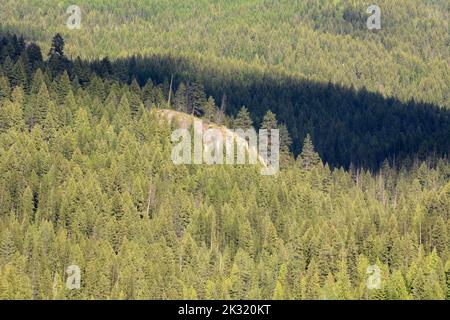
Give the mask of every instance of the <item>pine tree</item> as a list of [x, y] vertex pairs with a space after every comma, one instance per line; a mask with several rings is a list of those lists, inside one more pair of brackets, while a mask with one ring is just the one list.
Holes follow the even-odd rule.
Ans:
[[53, 37], [51, 47], [48, 55], [49, 57], [47, 65], [46, 73], [48, 74], [49, 79], [55, 79], [65, 71], [71, 68], [72, 64], [64, 55], [64, 49], [65, 41], [59, 33]]
[[13, 69], [12, 75], [11, 82], [12, 87], [18, 86], [22, 86], [27, 92], [29, 89], [28, 84], [27, 73], [23, 62], [22, 59], [19, 59], [14, 66]]
[[50, 98], [46, 84], [42, 83], [41, 87], [39, 90], [38, 94], [34, 96], [29, 105], [27, 110], [26, 115], [27, 122], [30, 128], [34, 127], [37, 124], [43, 124], [47, 116], [48, 108], [49, 110]]
[[49, 106], [46, 118], [43, 123], [43, 130], [45, 139], [51, 143], [55, 141], [56, 141], [57, 136], [57, 132], [59, 125], [57, 118], [58, 116], [55, 105], [52, 102]]
[[446, 264], [445, 265], [445, 280], [446, 288], [445, 286], [446, 292], [446, 300], [450, 300], [450, 260], [447, 260]]
[[242, 129], [244, 130], [249, 129], [253, 127], [253, 122], [250, 116], [250, 114], [245, 106], [243, 106], [238, 113], [233, 123], [233, 127], [236, 129]]
[[302, 168], [308, 170], [313, 167], [319, 164], [321, 161], [319, 156], [315, 151], [309, 134], [307, 134], [306, 138], [305, 138], [300, 156]]
[[269, 110], [266, 113], [261, 124], [261, 129], [268, 129], [266, 130], [278, 129], [278, 123], [276, 117], [276, 115]]
[[153, 103], [154, 99], [153, 94], [153, 90], [154, 88], [153, 83], [151, 79], [149, 79], [146, 83], [143, 89], [142, 88], [142, 93], [144, 104], [146, 108], [150, 108]]
[[215, 102], [213, 97], [209, 96], [208, 100], [204, 106], [203, 110], [204, 112], [204, 118], [211, 122], [216, 113], [217, 109]]
[[65, 100], [67, 95], [71, 89], [71, 84], [69, 76], [66, 70], [64, 72], [60, 78], [60, 79], [58, 83], [58, 104], [63, 104]]
[[21, 109], [24, 109], [25, 97], [25, 93], [22, 87], [18, 86], [19, 87], [15, 87], [12, 92], [11, 97], [12, 102], [16, 103]]
[[119, 105], [117, 111], [116, 121], [126, 124], [131, 120], [131, 110], [128, 98], [125, 94], [123, 94], [120, 100]]
[[273, 300], [283, 300], [285, 299], [284, 294], [284, 290], [280, 282], [278, 280], [277, 282], [274, 291], [273, 296]]
[[334, 278], [332, 274], [330, 273], [329, 273], [326, 278], [324, 285], [322, 289], [322, 293], [321, 295], [322, 299], [329, 300], [334, 300], [338, 299], [338, 296], [336, 291]]
[[308, 267], [307, 273], [308, 274], [303, 277], [307, 280], [306, 288], [307, 286], [307, 294], [306, 298], [311, 299], [318, 300], [320, 297], [321, 288], [320, 283], [320, 277], [316, 262], [312, 261]]
[[23, 115], [21, 107], [17, 103], [13, 102], [8, 102], [0, 106], [0, 132], [5, 132], [10, 129], [13, 128], [17, 130], [21, 130], [24, 126]]
[[434, 226], [432, 227], [431, 238], [431, 244], [435, 249], [436, 247], [437, 252], [441, 254], [444, 254], [448, 248], [449, 241], [447, 229], [445, 222], [442, 216], [439, 216], [436, 220]]
[[204, 107], [207, 101], [206, 96], [203, 85], [197, 82], [193, 82], [189, 87], [188, 94], [187, 93], [189, 104], [188, 102], [188, 107], [191, 107], [190, 108], [189, 112], [193, 115], [197, 116], [201, 116], [204, 112]]
[[187, 112], [187, 95], [185, 83], [181, 82], [176, 92], [174, 100], [175, 108], [178, 111], [183, 112]]
[[107, 57], [106, 57], [101, 60], [100, 69], [100, 76], [103, 78], [111, 78], [113, 72], [111, 62], [109, 58]]
[[282, 152], [284, 153], [288, 153], [290, 152], [290, 148], [292, 144], [292, 140], [289, 134], [289, 132], [286, 126], [287, 125], [282, 124], [279, 128], [280, 132], [280, 147]]
[[134, 78], [131, 83], [130, 87], [130, 91], [134, 94], [140, 98], [142, 98], [142, 93], [141, 88], [139, 84], [136, 79], [137, 78]]
[[154, 105], [158, 107], [161, 107], [166, 105], [167, 104], [166, 99], [164, 95], [163, 89], [161, 85], [159, 85], [155, 87], [153, 92], [154, 94]]
[[244, 299], [247, 297], [247, 293], [251, 286], [251, 271], [253, 262], [246, 252], [238, 249], [235, 257], [233, 265], [231, 269], [231, 278], [232, 286], [230, 289], [230, 294], [231, 298], [236, 299]]
[[26, 52], [30, 63], [31, 63], [31, 66], [30, 66], [32, 70], [37, 70], [35, 69], [40, 68], [43, 61], [43, 59], [40, 47], [34, 43], [30, 43], [26, 48]]
[[11, 261], [11, 260], [17, 249], [16, 249], [11, 232], [7, 230], [3, 232], [0, 243], [0, 261], [4, 264], [6, 264]]
[[37, 69], [33, 76], [33, 78], [31, 86], [31, 93], [33, 94], [37, 94], [39, 91], [43, 83], [45, 83], [45, 78], [43, 73], [41, 69]]
[[255, 254], [255, 246], [252, 231], [251, 225], [247, 219], [242, 219], [244, 220], [239, 223], [239, 236], [238, 240], [239, 248], [245, 250], [245, 252], [249, 254], [250, 257], [253, 257]]
[[55, 56], [53, 55], [62, 56], [60, 57], [64, 56], [64, 50], [65, 42], [61, 34], [58, 33], [53, 37], [51, 47], [49, 52], [49, 56]]
[[13, 75], [14, 63], [10, 56], [7, 56], [3, 63], [3, 68], [2, 66], [4, 76], [6, 76], [10, 85], [11, 85], [13, 79]]
[[11, 89], [10, 91], [10, 86], [8, 78], [4, 76], [0, 76], [0, 101], [3, 99], [9, 99], [10, 97]]
[[134, 117], [138, 115], [140, 108], [141, 103], [142, 105], [142, 91], [136, 79], [133, 79], [133, 80], [130, 86], [130, 105], [132, 114]]
[[339, 266], [339, 270], [336, 276], [336, 288], [337, 298], [340, 299], [349, 299], [353, 298], [352, 289], [352, 287], [348, 273], [348, 268], [347, 263], [345, 259], [342, 259]]
[[25, 259], [19, 259], [19, 266], [16, 264], [9, 264], [0, 269], [0, 299], [5, 300], [30, 300], [33, 298], [32, 293], [32, 287], [31, 282], [29, 277], [25, 271], [24, 263]]
[[389, 279], [386, 285], [387, 297], [387, 299], [392, 300], [408, 300], [411, 298], [408, 292], [406, 285], [405, 280], [403, 276], [399, 270], [395, 270]]

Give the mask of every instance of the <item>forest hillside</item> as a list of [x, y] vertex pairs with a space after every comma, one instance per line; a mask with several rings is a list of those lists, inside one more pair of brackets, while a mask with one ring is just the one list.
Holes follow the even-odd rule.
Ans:
[[[281, 72], [319, 82], [328, 82], [358, 89], [365, 87], [371, 92], [380, 92], [384, 97], [394, 96], [406, 102], [413, 98], [417, 101], [422, 101], [450, 107], [449, 26], [448, 0], [428, 0], [424, 1], [408, 0], [379, 0], [375, 2], [381, 9], [381, 30], [370, 32], [366, 26], [368, 2], [361, 0], [346, 1], [338, 0], [186, 0], [182, 1], [162, 0], [135, 0], [131, 1], [113, 0], [67, 0], [21, 0], [19, 6], [16, 0], [2, 0], [0, 14], [1, 30], [25, 35], [42, 46], [46, 53], [49, 48], [49, 40], [57, 32], [61, 33], [68, 42], [67, 51], [68, 56], [94, 59], [108, 56], [113, 59], [133, 55], [149, 56], [154, 54], [182, 56], [196, 61], [196, 65], [213, 65], [222, 68], [255, 69], [269, 73]], [[75, 3], [82, 11], [82, 29], [70, 30], [66, 28], [67, 8]]]
[[[173, 96], [164, 84], [149, 81], [142, 87], [135, 78], [122, 80], [118, 62], [70, 60], [64, 53], [64, 39], [59, 35], [54, 36], [47, 60], [39, 47], [13, 34], [1, 37], [0, 125], [0, 299], [450, 299], [450, 166], [447, 158], [430, 155], [424, 162], [414, 156], [400, 166], [383, 161], [377, 171], [352, 166], [347, 170], [330, 166], [320, 158], [309, 134], [304, 138], [298, 157], [291, 153], [289, 132], [273, 112], [265, 111], [260, 128], [281, 128], [281, 171], [275, 176], [261, 176], [257, 166], [215, 166], [175, 165], [170, 158], [173, 145], [170, 138], [174, 125], [161, 120], [158, 109], [181, 110], [204, 120], [241, 128], [253, 126], [251, 115], [243, 106], [236, 116], [225, 116], [222, 103], [217, 105], [198, 83], [180, 84]], [[443, 110], [436, 108], [424, 119], [440, 137], [448, 129]], [[65, 283], [67, 267], [75, 265], [80, 268], [81, 284], [78, 290], [69, 290]], [[380, 271], [380, 288], [367, 287], [368, 267]], [[433, 140], [429, 137], [422, 142], [426, 146]]]

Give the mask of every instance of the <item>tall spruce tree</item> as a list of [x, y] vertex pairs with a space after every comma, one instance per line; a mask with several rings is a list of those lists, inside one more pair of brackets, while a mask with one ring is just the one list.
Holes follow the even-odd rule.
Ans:
[[204, 106], [203, 110], [204, 112], [204, 118], [208, 120], [208, 121], [212, 121], [217, 111], [217, 107], [215, 103], [214, 98], [210, 96], [208, 99], [208, 100]]
[[189, 112], [193, 115], [197, 116], [201, 116], [204, 112], [204, 107], [207, 101], [206, 96], [203, 85], [201, 83], [197, 82], [193, 82], [193, 83], [189, 85], [188, 96], [188, 102], [189, 100], [188, 109], [190, 106], [190, 108]]
[[233, 127], [236, 129], [242, 129], [244, 130], [249, 129], [253, 127], [253, 122], [251, 118], [247, 108], [243, 106], [238, 113], [234, 121], [233, 122]]
[[310, 136], [311, 135], [307, 134], [306, 138], [305, 138], [300, 156], [302, 168], [306, 169], [307, 170], [315, 166], [321, 162], [320, 158], [318, 154], [315, 150]]
[[48, 55], [51, 56], [57, 55], [58, 56], [64, 56], [64, 50], [65, 42], [61, 34], [57, 33], [52, 39], [52, 41], [49, 53]]
[[183, 112], [187, 112], [187, 96], [186, 87], [184, 83], [182, 81], [179, 85], [175, 95], [174, 101], [175, 109], [178, 111]]

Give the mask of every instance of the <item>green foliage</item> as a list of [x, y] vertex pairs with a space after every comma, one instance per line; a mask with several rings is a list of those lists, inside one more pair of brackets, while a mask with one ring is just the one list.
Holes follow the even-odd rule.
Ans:
[[66, 0], [61, 2], [61, 6], [55, 6], [53, 0], [25, 0], [18, 3], [14, 0], [3, 0], [1, 20], [3, 29], [26, 34], [49, 50], [49, 41], [57, 33], [68, 39], [65, 49], [66, 55], [85, 58], [109, 56], [114, 59], [120, 56], [135, 54], [155, 54], [193, 56], [201, 55], [205, 64], [237, 64], [245, 68], [271, 69], [324, 82], [330, 81], [348, 87], [367, 88], [387, 96], [395, 95], [405, 101], [413, 98], [449, 107], [448, 29], [447, 16], [448, 4], [447, 0], [423, 1], [407, 0], [399, 2], [380, 0], [376, 3], [382, 10], [382, 31], [370, 32], [366, 26], [368, 3], [364, 1], [319, 1], [315, 0], [295, 1], [233, 1], [223, 0], [213, 1], [186, 0], [176, 7], [171, 0], [140, 1], [135, 6], [127, 2], [100, 0], [80, 0], [76, 3], [82, 10], [82, 28], [75, 32], [67, 29], [65, 9], [73, 3]]
[[[276, 176], [260, 176], [257, 166], [175, 166], [171, 160], [170, 125], [161, 120], [162, 111], [157, 109], [167, 106], [167, 91], [162, 81], [155, 85], [148, 80], [142, 89], [137, 81], [121, 80], [129, 66], [112, 72], [108, 61], [87, 65], [82, 60], [64, 61], [61, 44], [56, 43], [52, 52], [59, 60], [42, 62], [35, 47], [26, 47], [34, 54], [24, 79], [18, 56], [3, 55], [0, 85], [0, 299], [377, 299], [444, 299], [449, 297], [449, 241], [450, 167], [447, 159], [432, 158], [392, 169], [387, 160], [379, 171], [371, 172], [359, 167], [346, 171], [323, 164], [308, 134], [305, 139], [302, 152], [295, 162], [289, 150], [290, 140], [287, 128], [281, 125], [282, 143], [287, 159]], [[210, 121], [216, 107], [213, 98], [208, 99], [200, 82], [190, 82], [177, 87], [173, 105], [177, 110], [204, 116]], [[65, 288], [66, 268], [73, 263], [81, 267], [81, 287], [78, 291]], [[381, 271], [381, 289], [369, 290], [366, 285], [368, 265], [377, 264]], [[267, 111], [261, 122], [261, 128], [278, 128], [277, 115]], [[243, 127], [252, 125], [250, 113], [243, 107], [236, 120]], [[344, 16], [349, 23], [356, 24], [357, 16], [350, 10]], [[11, 46], [5, 44], [0, 51], [7, 52]]]
[[203, 109], [204, 114], [204, 118], [208, 120], [208, 121], [212, 121], [214, 118], [218, 110], [213, 97], [210, 96], [204, 106]]
[[[415, 156], [424, 161], [427, 157], [446, 156], [450, 147], [449, 133], [450, 119], [448, 110], [412, 100], [406, 103], [369, 92], [364, 88], [358, 91], [330, 83], [326, 84], [314, 82], [309, 79], [296, 77], [279, 71], [261, 70], [257, 68], [246, 69], [239, 65], [210, 63], [197, 57], [190, 59], [173, 55], [132, 56], [111, 61], [107, 58], [85, 61], [78, 58], [72, 62], [62, 54], [51, 54], [48, 61], [42, 61], [39, 48], [32, 44], [22, 44], [15, 36], [7, 35], [2, 38], [2, 50], [6, 53], [12, 50], [11, 54], [0, 56], [4, 77], [0, 90], [2, 96], [8, 96], [8, 83], [14, 87], [20, 84], [25, 92], [38, 93], [43, 83], [58, 87], [56, 104], [62, 104], [67, 93], [69, 80], [74, 91], [83, 88], [97, 99], [97, 108], [91, 111], [95, 114], [103, 113], [101, 102], [108, 94], [100, 78], [108, 80], [108, 84], [114, 83], [114, 88], [132, 83], [126, 94], [133, 118], [145, 107], [165, 106], [195, 115], [212, 119], [212, 103], [205, 98], [210, 95], [216, 101], [222, 97], [220, 109], [214, 116], [216, 122], [233, 126], [225, 113], [232, 118], [243, 104], [249, 107], [244, 122], [245, 127], [254, 122], [256, 127], [274, 127], [277, 122], [286, 126], [282, 136], [284, 151], [290, 150], [296, 155], [301, 152], [301, 144], [309, 132], [314, 138], [316, 150], [324, 161], [333, 166], [348, 168], [353, 165], [374, 169], [378, 169], [385, 160], [394, 161], [397, 166], [413, 161]], [[26, 109], [25, 116], [30, 126], [34, 125], [31, 113]], [[71, 116], [67, 111], [61, 117], [67, 120]], [[288, 149], [289, 141], [288, 136], [292, 138], [292, 144]], [[112, 108], [107, 111], [112, 117]]]
[[248, 129], [253, 128], [253, 122], [250, 116], [250, 114], [245, 106], [243, 106], [239, 111], [233, 123], [233, 127], [237, 129]]
[[309, 134], [308, 133], [303, 144], [302, 152], [301, 153], [299, 157], [300, 158], [302, 167], [307, 170], [314, 166], [315, 166], [320, 163], [320, 158], [318, 154], [315, 152], [314, 147], [312, 143], [311, 138]]

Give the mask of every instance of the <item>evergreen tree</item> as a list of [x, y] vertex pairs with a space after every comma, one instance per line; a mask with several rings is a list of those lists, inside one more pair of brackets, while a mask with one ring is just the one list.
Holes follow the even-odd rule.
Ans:
[[49, 52], [49, 56], [57, 55], [58, 56], [64, 56], [64, 50], [65, 42], [61, 34], [57, 33], [52, 39], [51, 47]]
[[69, 76], [66, 70], [64, 72], [61, 77], [58, 84], [58, 104], [63, 104], [65, 100], [67, 95], [71, 89], [71, 84]]
[[21, 86], [26, 90], [24, 91], [28, 91], [28, 84], [27, 73], [23, 62], [20, 58], [16, 63], [13, 68], [13, 71], [11, 79], [11, 84], [13, 87], [17, 86]]
[[2, 69], [4, 76], [6, 76], [8, 78], [9, 84], [11, 84], [13, 79], [13, 75], [14, 63], [10, 56], [8, 55], [4, 61], [3, 64]]
[[0, 108], [0, 132], [5, 132], [12, 128], [19, 130], [23, 129], [24, 125], [23, 116], [22, 110], [19, 104], [10, 102], [4, 104]]
[[[276, 177], [262, 177], [254, 166], [174, 166], [171, 160], [171, 127], [166, 125], [164, 111], [143, 109], [141, 102], [166, 107], [168, 85], [148, 83], [142, 91], [128, 79], [147, 79], [144, 57], [111, 62], [114, 76], [102, 77], [108, 72], [101, 61], [77, 62], [66, 64], [59, 75], [47, 61], [38, 62], [35, 73], [22, 38], [0, 35], [0, 156], [0, 299], [179, 299], [183, 298], [256, 299], [444, 299], [449, 297], [449, 239], [450, 169], [447, 158], [439, 158], [438, 153], [421, 162], [421, 153], [409, 161], [386, 162], [381, 140], [362, 119], [368, 114], [359, 114], [355, 104], [371, 106], [376, 100], [377, 110], [370, 119], [378, 121], [386, 115], [380, 106], [387, 102], [395, 115], [397, 102], [365, 92], [332, 91], [334, 84], [327, 85], [336, 117], [347, 108], [337, 102], [342, 94], [356, 118], [339, 118], [339, 126], [356, 128], [355, 123], [367, 130], [368, 140], [354, 131], [341, 136], [332, 131], [321, 132], [324, 124], [315, 125], [317, 117], [331, 128], [336, 124], [328, 119], [317, 88], [309, 86], [314, 98], [308, 99], [303, 91], [295, 93], [281, 82], [274, 83], [284, 89], [282, 109], [277, 109], [279, 118], [290, 123], [294, 114], [311, 120], [305, 129], [315, 133], [319, 151], [332, 149], [336, 156], [364, 154], [367, 160], [383, 164], [378, 172], [370, 170], [355, 159], [350, 170], [321, 163], [308, 135], [297, 165], [287, 161]], [[223, 92], [234, 92], [229, 105], [231, 113], [240, 102], [276, 106], [273, 97], [260, 101], [259, 88], [276, 96], [273, 84], [264, 77], [251, 85], [236, 80], [232, 87], [213, 88], [224, 80], [217, 76], [208, 83], [208, 93], [217, 96]], [[66, 269], [71, 264], [80, 265], [81, 272], [81, 290], [65, 289]], [[368, 289], [367, 284], [371, 263], [381, 267], [381, 289]], [[407, 119], [418, 117], [428, 118], [428, 106], [415, 113], [416, 104], [411, 103]], [[20, 60], [28, 78], [33, 80], [29, 91], [22, 88]], [[182, 95], [186, 108], [193, 103], [189, 85]], [[429, 126], [415, 126], [408, 119], [407, 124], [426, 137]], [[386, 139], [394, 128], [380, 122], [379, 127]], [[282, 149], [289, 144], [285, 134], [287, 128], [280, 125]], [[268, 114], [264, 127], [276, 126], [276, 116]], [[291, 124], [288, 133], [297, 138], [304, 133]], [[431, 126], [446, 128], [445, 112], [440, 119]], [[403, 145], [389, 150], [396, 154], [409, 144], [407, 137]], [[10, 78], [5, 75], [4, 63], [8, 57], [13, 64], [6, 68]], [[300, 102], [294, 106], [287, 100], [291, 94]], [[207, 101], [201, 112], [206, 117], [210, 117]], [[244, 123], [251, 127], [249, 111]], [[24, 130], [24, 117], [32, 130]], [[51, 64], [62, 58], [56, 53]], [[11, 94], [10, 80], [16, 84]], [[435, 142], [445, 146], [445, 138]], [[359, 146], [371, 140], [366, 149]], [[124, 65], [124, 75], [117, 71]], [[175, 59], [171, 67], [178, 69]]]
[[207, 101], [203, 85], [197, 82], [194, 82], [188, 86], [188, 94], [187, 92], [188, 100], [188, 105], [189, 111], [192, 115], [199, 116], [203, 114], [204, 112], [204, 105], [205, 107]]
[[50, 102], [50, 98], [46, 84], [42, 83], [41, 87], [38, 93], [33, 98], [30, 104], [26, 114], [27, 122], [30, 128], [34, 127], [37, 124], [42, 124], [46, 118], [49, 107]]
[[187, 112], [187, 96], [186, 87], [183, 82], [181, 82], [176, 92], [174, 100], [175, 108], [178, 111], [183, 112]]
[[5, 230], [2, 235], [2, 236], [0, 244], [0, 257], [2, 264], [6, 264], [11, 261], [12, 258], [17, 249], [15, 245], [10, 231], [9, 230]]
[[292, 140], [290, 136], [287, 128], [286, 125], [282, 124], [279, 128], [280, 132], [280, 145], [281, 151], [285, 153], [289, 153], [290, 152], [290, 148], [292, 144]]
[[410, 298], [406, 285], [405, 281], [403, 276], [399, 270], [396, 270], [391, 276], [388, 281], [386, 291], [387, 289], [387, 298], [391, 300], [409, 300]]
[[236, 129], [242, 129], [244, 130], [249, 129], [253, 127], [253, 122], [247, 109], [244, 105], [238, 113], [233, 123], [233, 127]]
[[43, 59], [40, 47], [34, 43], [30, 43], [26, 48], [26, 50], [27, 56], [31, 65], [31, 69], [34, 70], [40, 68], [43, 62]]
[[39, 91], [43, 83], [45, 83], [45, 80], [44, 75], [41, 69], [37, 69], [37, 70], [34, 74], [31, 86], [31, 93], [33, 94], [37, 94]]
[[261, 129], [268, 129], [266, 130], [278, 129], [278, 123], [275, 114], [270, 111], [270, 110], [266, 112], [266, 113], [261, 124]]
[[217, 108], [213, 97], [209, 96], [208, 100], [204, 106], [203, 110], [204, 112], [204, 118], [211, 122], [215, 115], [217, 111]]
[[0, 100], [5, 99], [9, 99], [10, 95], [10, 89], [9, 80], [4, 76], [0, 76]]
[[304, 141], [302, 151], [299, 157], [300, 157], [301, 161], [302, 168], [308, 170], [321, 162], [319, 155], [315, 151], [309, 134], [308, 133]]
[[284, 300], [284, 290], [280, 282], [277, 281], [274, 291], [273, 298], [273, 300]]

